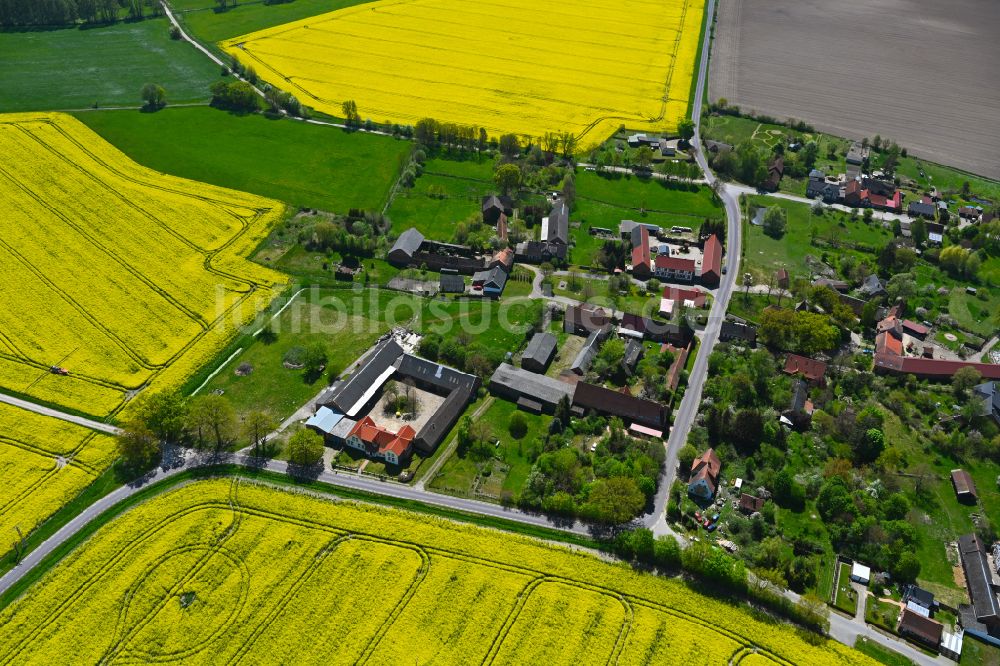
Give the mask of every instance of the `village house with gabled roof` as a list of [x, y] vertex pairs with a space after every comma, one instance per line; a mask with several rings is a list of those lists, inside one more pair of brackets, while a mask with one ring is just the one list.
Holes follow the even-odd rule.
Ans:
[[346, 439], [346, 445], [364, 452], [367, 456], [382, 459], [391, 464], [398, 465], [406, 461], [412, 453], [412, 441], [416, 433], [410, 425], [405, 425], [396, 434], [378, 425], [371, 417], [367, 416], [358, 421]]
[[800, 375], [809, 381], [817, 383], [823, 383], [827, 366], [825, 362], [795, 354], [788, 354], [783, 370], [784, 373], [790, 375]]
[[714, 450], [710, 448], [693, 460], [688, 486], [688, 494], [704, 500], [713, 500], [718, 486], [718, 479], [721, 468], [721, 462]]

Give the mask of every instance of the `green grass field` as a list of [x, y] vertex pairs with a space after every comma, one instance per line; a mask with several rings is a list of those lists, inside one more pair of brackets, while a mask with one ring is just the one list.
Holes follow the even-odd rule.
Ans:
[[856, 650], [888, 666], [911, 666], [913, 663], [910, 659], [873, 641], [870, 641], [861, 635], [856, 641], [854, 646]]
[[[502, 481], [496, 480], [499, 490], [517, 495], [523, 485], [532, 466], [528, 453], [528, 447], [532, 441], [544, 437], [551, 417], [543, 415], [534, 415], [522, 412], [528, 424], [528, 432], [522, 439], [515, 439], [509, 432], [508, 424], [513, 414], [518, 411], [515, 403], [495, 399], [480, 420], [488, 425], [493, 441], [499, 441], [495, 454], [509, 468]], [[479, 471], [476, 462], [465, 456], [456, 454], [449, 457], [437, 475], [430, 483], [430, 487], [448, 492], [466, 495], [471, 494], [473, 483]]]
[[260, 115], [237, 116], [211, 107], [167, 109], [151, 114], [130, 111], [82, 112], [77, 117], [136, 161], [162, 172], [280, 199], [294, 205], [344, 213], [351, 208], [381, 210], [411, 148], [411, 143], [380, 136], [345, 132], [339, 129], [313, 125], [287, 119], [273, 120]]
[[[428, 238], [447, 242], [453, 236], [455, 223], [481, 215], [481, 200], [484, 195], [497, 192], [492, 177], [493, 162], [489, 158], [456, 160], [434, 157], [426, 161], [423, 174], [416, 180], [414, 187], [397, 194], [388, 213], [397, 233], [414, 226]], [[431, 188], [444, 190], [444, 198], [436, 198], [429, 195]]]
[[[304, 347], [317, 341], [326, 345], [329, 357], [328, 367], [345, 368], [390, 328], [383, 316], [382, 299], [373, 291], [374, 299], [359, 298], [350, 290], [307, 290], [271, 324], [278, 334], [276, 342], [267, 345], [255, 339], [202, 389], [203, 394], [221, 389], [239, 413], [258, 408], [268, 410], [276, 417], [285, 419], [326, 386], [324, 377], [308, 381], [302, 370], [286, 368], [283, 364], [284, 356], [292, 347]], [[247, 376], [236, 376], [235, 371], [243, 362], [253, 365], [253, 372]]]
[[855, 254], [870, 261], [874, 259], [873, 255], [860, 253], [853, 250], [814, 247], [811, 242], [814, 229], [817, 238], [843, 243], [849, 242], [880, 248], [892, 237], [891, 231], [882, 228], [880, 221], [876, 220], [870, 225], [865, 224], [860, 216], [852, 221], [849, 214], [827, 209], [822, 216], [813, 215], [808, 204], [763, 197], [747, 197], [746, 215], [752, 216], [758, 207], [782, 206], [787, 212], [787, 230], [782, 238], [776, 239], [764, 234], [762, 227], [748, 224], [744, 239], [745, 259], [742, 269], [752, 273], [756, 284], [767, 284], [776, 269], [783, 267], [787, 268], [792, 278], [810, 278], [811, 272], [805, 259], [808, 254], [819, 259], [824, 252], [831, 254]]
[[856, 615], [858, 601], [852, 586], [850, 578], [851, 566], [845, 563], [841, 563], [840, 568], [837, 588], [834, 602], [834, 606], [838, 609], [852, 616]]
[[239, 0], [238, 4], [222, 12], [217, 12], [215, 0], [170, 0], [169, 4], [178, 11], [179, 17], [198, 39], [213, 43], [266, 28], [360, 4], [367, 0], [296, 0], [268, 5], [259, 0]]
[[219, 69], [211, 61], [184, 42], [170, 40], [169, 22], [164, 18], [96, 27], [14, 32], [0, 32], [0, 85], [0, 108], [1, 112], [82, 109], [96, 104], [102, 106], [141, 106], [140, 90], [145, 83], [156, 83], [165, 87], [168, 103], [205, 102], [209, 100], [208, 86], [219, 78]]

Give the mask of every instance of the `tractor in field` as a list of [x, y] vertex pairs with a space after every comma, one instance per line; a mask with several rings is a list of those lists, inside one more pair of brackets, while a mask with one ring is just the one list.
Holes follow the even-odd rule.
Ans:
[[64, 367], [54, 365], [50, 367], [49, 371], [52, 374], [63, 376], [67, 376], [70, 374], [69, 370]]

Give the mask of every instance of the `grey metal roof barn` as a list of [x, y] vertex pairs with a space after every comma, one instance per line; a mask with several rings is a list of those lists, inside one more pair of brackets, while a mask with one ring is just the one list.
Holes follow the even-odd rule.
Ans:
[[555, 336], [549, 333], [537, 332], [533, 336], [526, 349], [521, 362], [522, 368], [539, 373], [544, 373], [556, 352], [557, 342]]
[[423, 235], [415, 228], [411, 227], [404, 231], [399, 237], [393, 245], [388, 254], [388, 258], [391, 262], [399, 264], [408, 264], [419, 250], [425, 239]]
[[395, 372], [394, 362], [403, 354], [403, 349], [391, 338], [378, 347], [361, 368], [340, 384], [329, 394], [324, 394], [321, 405], [334, 407], [339, 411], [350, 417], [355, 417], [380, 388], [388, 376]]
[[547, 411], [551, 412], [563, 397], [573, 398], [574, 386], [556, 379], [514, 367], [510, 364], [504, 363], [499, 366], [490, 379], [489, 390], [493, 394], [513, 402], [518, 402], [522, 397], [538, 403]]
[[584, 345], [574, 360], [571, 369], [575, 374], [583, 375], [587, 372], [603, 341], [604, 337], [601, 331], [595, 329], [588, 337]]

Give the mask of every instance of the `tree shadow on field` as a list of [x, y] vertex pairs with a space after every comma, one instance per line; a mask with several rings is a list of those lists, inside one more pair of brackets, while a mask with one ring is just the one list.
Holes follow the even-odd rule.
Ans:
[[308, 482], [317, 480], [323, 471], [324, 467], [322, 461], [314, 465], [306, 466], [296, 464], [289, 462], [287, 468], [287, 472], [289, 476], [297, 481]]

